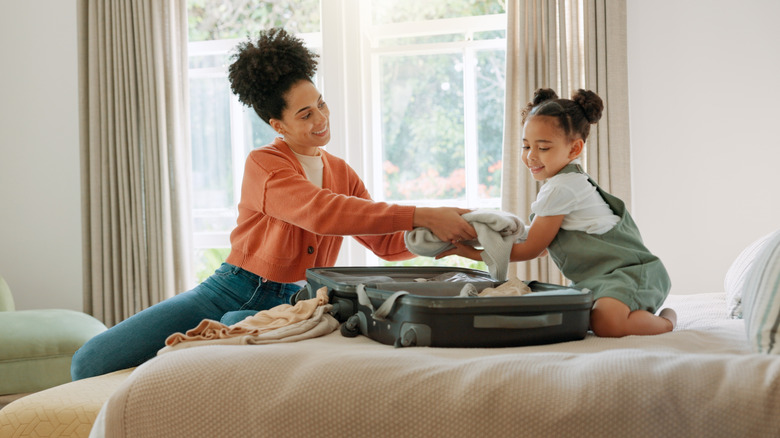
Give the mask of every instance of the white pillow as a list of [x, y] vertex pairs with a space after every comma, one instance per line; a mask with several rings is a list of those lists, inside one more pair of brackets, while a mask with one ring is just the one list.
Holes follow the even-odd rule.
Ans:
[[753, 261], [747, 269], [742, 296], [742, 306], [748, 340], [753, 350], [760, 353], [780, 354], [780, 230], [768, 235], [756, 251]]
[[727, 313], [728, 317], [736, 319], [743, 318], [742, 303], [743, 292], [748, 270], [753, 264], [756, 257], [772, 234], [761, 237], [742, 251], [732, 264], [726, 274], [724, 281], [724, 286], [726, 295]]

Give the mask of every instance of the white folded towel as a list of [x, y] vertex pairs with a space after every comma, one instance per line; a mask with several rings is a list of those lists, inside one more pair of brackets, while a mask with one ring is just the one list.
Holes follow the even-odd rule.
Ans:
[[[528, 227], [516, 216], [505, 211], [481, 209], [466, 213], [462, 217], [474, 227], [477, 233], [477, 239], [461, 242], [467, 245], [484, 248], [481, 255], [492, 277], [498, 280], [506, 280], [511, 249], [515, 243], [524, 241], [527, 237]], [[419, 227], [405, 233], [405, 243], [408, 250], [416, 255], [432, 257], [454, 247], [451, 243], [441, 241], [429, 228]]]

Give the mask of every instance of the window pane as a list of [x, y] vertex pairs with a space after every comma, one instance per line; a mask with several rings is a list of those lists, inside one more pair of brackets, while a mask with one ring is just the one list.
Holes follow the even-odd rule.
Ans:
[[203, 281], [215, 272], [215, 271], [229, 255], [230, 249], [228, 248], [210, 248], [206, 249], [199, 249], [195, 250], [194, 260], [195, 264], [195, 272], [196, 278], [199, 283]]
[[477, 52], [477, 110], [479, 194], [480, 198], [495, 198], [500, 197], [500, 189], [502, 161], [503, 126], [505, 79], [505, 50], [484, 50]]
[[[195, 232], [210, 231], [229, 229], [234, 225], [234, 219], [225, 219], [212, 210], [230, 209], [234, 203], [232, 162], [230, 136], [230, 93], [226, 79], [222, 77], [192, 77], [190, 81], [190, 97], [192, 156], [193, 200]], [[204, 217], [204, 209], [213, 211]]]
[[320, 31], [320, 0], [294, 0], [278, 1], [256, 0], [188, 0], [189, 42], [239, 38], [244, 38], [248, 35], [256, 34], [260, 30], [275, 27], [283, 27], [290, 33], [311, 33]]
[[189, 58], [189, 69], [215, 68], [221, 68], [229, 63], [229, 56], [226, 54], [209, 54], [211, 55], [191, 56]]
[[385, 24], [427, 20], [473, 16], [505, 13], [505, 0], [488, 0], [484, 1], [464, 0], [371, 0], [372, 20], [374, 24]]
[[278, 134], [266, 123], [261, 119], [253, 109], [244, 106], [244, 128], [245, 126], [244, 139], [245, 149], [244, 154], [248, 155], [251, 150], [270, 144]]
[[438, 35], [430, 35], [413, 37], [383, 38], [378, 41], [380, 47], [408, 45], [443, 43], [464, 41], [466, 37], [465, 33], [457, 33]]
[[437, 54], [412, 56], [380, 56], [382, 132], [384, 180], [385, 197], [389, 200], [448, 199], [462, 198], [465, 194], [463, 96], [463, 63], [461, 54]]

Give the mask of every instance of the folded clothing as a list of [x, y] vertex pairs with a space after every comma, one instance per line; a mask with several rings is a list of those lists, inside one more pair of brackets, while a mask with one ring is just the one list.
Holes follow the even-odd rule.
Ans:
[[[462, 217], [474, 227], [477, 233], [477, 239], [461, 242], [467, 245], [484, 248], [481, 255], [492, 277], [499, 280], [506, 280], [511, 249], [513, 244], [524, 241], [527, 237], [528, 229], [519, 217], [505, 211], [481, 209], [466, 213]], [[409, 251], [420, 256], [433, 257], [454, 247], [450, 242], [444, 242], [434, 235], [429, 228], [419, 227], [405, 233], [405, 243]]]
[[328, 302], [327, 287], [322, 287], [317, 292], [315, 298], [299, 301], [295, 305], [283, 304], [270, 309], [261, 311], [231, 326], [227, 326], [217, 321], [205, 319], [196, 327], [184, 333], [175, 333], [166, 338], [166, 346], [159, 351], [158, 355], [178, 349], [196, 346], [221, 344], [226, 345], [253, 344], [251, 345], [296, 341], [325, 335], [335, 330], [338, 326], [337, 320], [328, 313], [333, 307]]
[[511, 279], [494, 288], [486, 288], [479, 292], [473, 284], [467, 284], [461, 289], [460, 296], [473, 297], [487, 297], [510, 296], [521, 296], [532, 292], [529, 286], [524, 282], [518, 279]]

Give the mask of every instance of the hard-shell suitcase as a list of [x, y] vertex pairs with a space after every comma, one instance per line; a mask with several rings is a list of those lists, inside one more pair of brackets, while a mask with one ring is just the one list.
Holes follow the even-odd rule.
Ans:
[[458, 296], [465, 284], [470, 282], [478, 290], [498, 286], [502, 283], [491, 278], [487, 272], [462, 268], [440, 267], [333, 267], [307, 269], [307, 285], [293, 300], [312, 298], [320, 287], [327, 287], [335, 315], [339, 321], [343, 321], [342, 334], [351, 335], [362, 334], [382, 343], [398, 346], [467, 347], [502, 347], [551, 343], [582, 339], [588, 331], [590, 310], [593, 302], [592, 292], [532, 281], [527, 283], [532, 292], [523, 296], [472, 297]]

